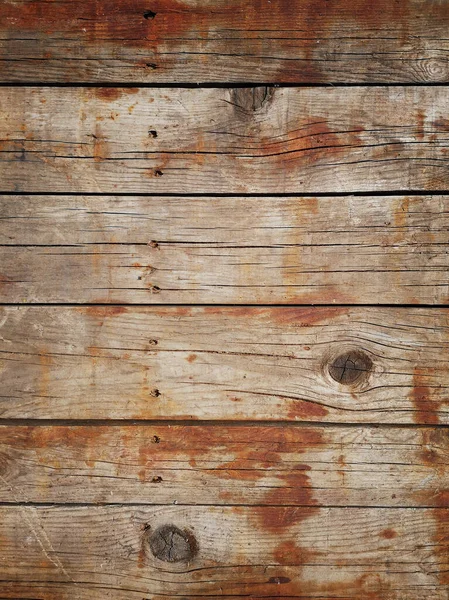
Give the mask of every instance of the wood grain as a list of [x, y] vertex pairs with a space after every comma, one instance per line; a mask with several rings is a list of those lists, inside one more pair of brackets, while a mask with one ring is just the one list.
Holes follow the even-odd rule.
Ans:
[[178, 504], [343, 506], [449, 507], [449, 434], [444, 428], [411, 428], [256, 426], [189, 425], [135, 426], [122, 424], [118, 426], [0, 426], [0, 502], [127, 504]]
[[127, 82], [268, 82], [445, 82], [449, 79], [447, 30], [449, 26], [449, 12], [446, 1], [380, 0], [371, 3], [360, 0], [327, 1], [323, 0], [169, 0], [117, 0], [112, 4], [106, 0], [78, 0], [74, 2], [34, 0], [4, 1], [0, 31], [1, 81], [94, 82], [118, 81]]
[[447, 118], [449, 100], [444, 87], [413, 87], [265, 88], [262, 94], [255, 94], [254, 89], [185, 89], [91, 88], [2, 88], [0, 95], [0, 131], [1, 151], [0, 190], [17, 192], [138, 193], [318, 193], [418, 190], [437, 191], [449, 188], [449, 122]]
[[445, 196], [260, 198], [94, 197], [3, 196], [0, 200], [0, 280], [0, 298], [1, 302], [200, 303], [305, 303], [324, 304], [341, 303], [444, 304], [449, 302], [448, 257], [449, 199]]
[[[61, 507], [39, 507], [15, 506], [0, 508], [0, 529], [3, 559], [0, 563], [0, 590], [18, 594], [28, 585], [26, 597], [52, 599], [66, 597], [69, 590], [77, 598], [89, 598], [93, 589], [103, 597], [118, 599], [136, 598], [137, 591], [144, 598], [250, 597], [364, 600], [443, 600], [447, 599], [449, 522], [447, 509], [409, 509], [237, 507]], [[184, 531], [196, 548], [190, 562], [165, 562], [153, 556], [148, 543], [158, 528], [166, 524]]]
[[0, 346], [2, 362], [1, 414], [2, 418], [73, 419], [137, 419], [288, 420], [367, 423], [415, 423], [432, 425], [449, 422], [448, 387], [448, 309], [436, 309], [344, 307], [264, 308], [236, 307], [159, 307], [89, 306], [85, 307], [3, 307], [1, 313]]

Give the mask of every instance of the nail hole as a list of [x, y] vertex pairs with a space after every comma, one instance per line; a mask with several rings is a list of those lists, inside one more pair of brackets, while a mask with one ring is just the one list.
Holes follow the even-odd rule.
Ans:
[[153, 556], [162, 561], [171, 563], [178, 562], [188, 562], [197, 554], [198, 550], [196, 539], [189, 531], [181, 529], [173, 525], [164, 525], [157, 528], [154, 532], [148, 536], [148, 543]]
[[159, 389], [156, 388], [154, 389], [150, 392], [150, 395], [153, 397], [159, 397], [161, 394], [159, 390]]
[[152, 286], [151, 288], [151, 292], [154, 293], [159, 293], [161, 290], [161, 288], [157, 286]]
[[160, 443], [160, 437], [156, 435], [154, 435], [152, 439], [152, 442], [158, 444]]
[[163, 176], [163, 172], [160, 170], [158, 169], [154, 171], [154, 175], [157, 177], [161, 177]]
[[143, 13], [143, 17], [148, 20], [153, 19], [156, 17], [157, 13], [154, 12], [150, 10], [147, 11]]
[[149, 342], [150, 345], [158, 345], [158, 340], [154, 339], [150, 339]]
[[158, 242], [153, 240], [151, 241], [150, 241], [148, 245], [153, 248], [158, 248], [159, 246]]
[[157, 138], [158, 136], [157, 131], [155, 130], [149, 130], [149, 136], [151, 136], [153, 138]]
[[146, 65], [145, 66], [149, 68], [154, 70], [158, 68], [156, 64], [154, 63], [146, 63]]
[[373, 364], [369, 356], [363, 352], [358, 350], [350, 350], [336, 357], [329, 365], [328, 370], [331, 377], [337, 382], [344, 385], [351, 385], [365, 378], [372, 368]]
[[151, 481], [153, 482], [151, 483], [161, 483], [163, 481], [161, 476], [154, 476]]

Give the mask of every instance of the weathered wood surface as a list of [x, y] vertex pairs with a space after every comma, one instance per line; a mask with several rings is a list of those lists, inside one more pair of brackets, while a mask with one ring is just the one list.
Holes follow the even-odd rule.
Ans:
[[4, 307], [1, 311], [0, 345], [2, 362], [1, 414], [2, 418], [75, 419], [135, 419], [292, 420], [371, 423], [449, 423], [448, 383], [448, 309], [432, 309], [347, 307], [297, 308], [203, 307], [156, 307], [90, 306], [86, 307]]
[[[29, 581], [26, 597], [51, 599], [67, 596], [68, 590], [78, 599], [90, 598], [93, 590], [103, 597], [118, 599], [136, 598], [136, 593], [152, 598], [245, 597], [365, 600], [447, 600], [448, 579], [449, 509], [410, 509], [239, 507], [37, 507], [16, 506], [0, 508], [0, 533], [2, 541], [2, 559], [0, 563], [0, 586], [19, 595]], [[159, 528], [167, 525], [181, 532], [177, 540], [166, 536], [165, 548], [159, 548], [154, 544]], [[161, 549], [173, 559], [181, 555], [188, 558], [179, 562], [169, 562], [157, 558]]]
[[0, 131], [1, 151], [0, 190], [21, 192], [184, 193], [295, 193], [418, 190], [438, 191], [449, 188], [449, 121], [447, 117], [449, 106], [448, 90], [440, 87], [266, 88], [262, 90], [244, 89], [192, 89], [84, 88], [24, 88], [4, 87], [0, 94]]
[[449, 432], [443, 428], [267, 426], [178, 426], [174, 425], [156, 426], [121, 425], [113, 426], [6, 426], [0, 427], [0, 502], [70, 503], [215, 504], [341, 506], [449, 507]]
[[449, 239], [449, 198], [444, 196], [424, 197], [259, 198], [85, 197], [3, 196], [0, 200], [0, 272], [0, 302], [199, 303], [371, 303], [444, 304], [449, 302], [449, 256], [446, 249]]
[[448, 53], [449, 10], [445, 0], [377, 0], [373, 2], [358, 0], [329, 1], [321, 0], [160, 0], [143, 1], [117, 0], [113, 3], [106, 1], [78, 0], [74, 2], [34, 0], [4, 1], [0, 29], [1, 81], [194, 82], [202, 81], [233, 82], [439, 82], [449, 80]]

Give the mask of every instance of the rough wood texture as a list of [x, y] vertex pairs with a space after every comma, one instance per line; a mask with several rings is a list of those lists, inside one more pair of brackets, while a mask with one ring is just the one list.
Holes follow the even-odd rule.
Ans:
[[1, 153], [0, 190], [23, 192], [91, 192], [246, 193], [295, 193], [415, 190], [437, 191], [449, 188], [449, 130], [447, 89], [438, 87], [310, 88], [268, 88], [264, 94], [255, 94], [253, 89], [181, 89], [163, 90], [128, 88], [6, 88], [0, 90], [0, 129]]
[[31, 427], [11, 426], [0, 427], [0, 498], [1, 502], [188, 504], [240, 504], [253, 505], [449, 507], [449, 432], [442, 428], [355, 427], [215, 426], [63, 426], [50, 425]]
[[[91, 598], [93, 589], [102, 597], [117, 599], [153, 598], [242, 597], [365, 600], [447, 600], [449, 541], [449, 509], [409, 509], [237, 507], [103, 507], [37, 508], [18, 506], [0, 508], [0, 535], [2, 540], [1, 585], [10, 593], [22, 594], [26, 585], [26, 598], [65, 599], [69, 591], [78, 599]], [[164, 525], [184, 532], [192, 559], [188, 561], [168, 562], [155, 558], [150, 549], [150, 541]], [[174, 554], [177, 550], [169, 537], [167, 543]]]
[[222, 308], [91, 306], [86, 307], [11, 307], [2, 309], [0, 323], [2, 369], [1, 414], [3, 418], [116, 419], [250, 419], [380, 423], [449, 424], [448, 383], [448, 309], [434, 309], [339, 307], [313, 308]]
[[375, 303], [449, 303], [448, 257], [449, 200], [446, 196], [423, 197], [259, 198], [81, 197], [4, 196], [0, 201], [0, 265], [0, 302], [199, 303]]
[[371, 3], [360, 0], [163, 0], [116, 0], [112, 3], [105, 0], [77, 0], [72, 2], [35, 0], [7, 1], [3, 2], [0, 29], [1, 80], [6, 81], [46, 81], [196, 82], [200, 81], [311, 82], [419, 82], [447, 81], [449, 77], [447, 32], [449, 27], [448, 3], [443, 0], [377, 0]]

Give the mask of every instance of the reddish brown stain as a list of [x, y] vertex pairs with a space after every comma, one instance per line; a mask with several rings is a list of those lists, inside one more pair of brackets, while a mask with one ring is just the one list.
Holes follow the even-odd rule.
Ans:
[[7, 285], [9, 285], [15, 283], [13, 279], [4, 274], [0, 273], [0, 290], [6, 286]]
[[198, 358], [196, 354], [190, 354], [187, 358], [186, 360], [190, 363], [192, 363], [198, 359], [196, 358]]
[[[219, 37], [222, 53], [235, 52], [235, 40], [246, 36], [249, 47], [246, 52], [255, 56], [274, 52], [272, 36], [264, 32], [297, 31], [301, 42], [294, 45], [295, 54], [301, 63], [282, 62], [277, 75], [273, 75], [272, 81], [322, 81], [329, 67], [321, 48], [327, 49], [327, 40], [341, 36], [342, 27], [352, 42], [357, 36], [371, 38], [388, 34], [394, 39], [406, 42], [422, 31], [419, 9], [411, 0], [396, 2], [385, 0], [374, 2], [355, 0], [343, 2], [335, 0], [309, 0], [303, 1], [279, 0], [275, 2], [247, 1], [237, 5], [233, 2], [199, 3], [183, 2], [179, 0], [152, 0], [149, 5], [145, 0], [112, 2], [103, 0], [77, 2], [75, 11], [72, 3], [29, 0], [21, 3], [7, 2], [2, 7], [3, 26], [11, 34], [29, 31], [45, 35], [54, 33], [63, 38], [76, 35], [77, 43], [117, 47], [117, 45], [146, 49], [149, 57], [141, 62], [149, 70], [159, 69], [161, 60], [169, 65], [173, 62], [172, 56], [164, 57], [163, 53], [170, 48], [173, 54], [173, 44], [186, 50], [198, 49], [198, 38], [206, 41]], [[426, 21], [429, 31], [447, 17], [445, 2], [431, 2], [426, 8]], [[284, 42], [279, 35], [275, 46], [276, 54], [289, 56], [292, 52], [291, 36], [286, 35]], [[227, 32], [233, 32], [230, 41], [226, 42]], [[206, 61], [204, 54], [200, 54], [197, 61]], [[144, 18], [149, 9], [154, 16]], [[392, 42], [393, 48], [397, 48], [397, 42]], [[388, 51], [389, 42], [385, 42]]]
[[386, 539], [392, 539], [398, 536], [397, 532], [394, 529], [390, 528], [384, 530], [379, 533], [379, 536]]
[[215, 315], [238, 318], [248, 318], [262, 315], [270, 312], [270, 309], [263, 309], [248, 307], [220, 307], [210, 306], [203, 309], [205, 315]]
[[424, 139], [425, 131], [425, 120], [426, 116], [425, 114], [422, 110], [418, 110], [417, 115], [417, 128], [416, 135], [417, 139], [421, 141]]
[[143, 544], [139, 550], [137, 564], [140, 569], [145, 567], [146, 563], [146, 554]]
[[296, 400], [289, 403], [289, 408], [287, 414], [288, 418], [294, 420], [312, 420], [316, 419], [323, 418], [328, 415], [329, 412], [328, 409], [318, 404], [312, 402], [308, 402], [304, 400]]
[[405, 197], [398, 200], [397, 204], [394, 209], [394, 222], [395, 228], [399, 229], [395, 238], [395, 243], [403, 240], [406, 232], [404, 231], [407, 225], [407, 221], [410, 210], [410, 202], [413, 200], [409, 197]]
[[445, 131], [449, 131], [449, 119], [443, 118], [444, 117], [439, 117], [439, 118], [433, 121], [432, 123], [435, 128], [438, 129]]
[[113, 101], [117, 100], [123, 96], [131, 94], [135, 94], [139, 92], [139, 88], [112, 88], [106, 87], [104, 88], [92, 88], [93, 93], [95, 97], [105, 101]]
[[259, 154], [265, 157], [272, 157], [275, 162], [279, 164], [279, 168], [294, 169], [297, 163], [316, 163], [323, 159], [327, 162], [334, 156], [339, 156], [351, 150], [351, 148], [363, 144], [360, 135], [363, 130], [362, 126], [351, 126], [351, 132], [345, 132], [344, 128], [330, 127], [325, 116], [310, 115], [303, 122], [299, 123], [298, 129], [292, 130], [287, 132], [277, 140], [273, 141], [273, 138], [262, 138]]
[[422, 464], [429, 468], [429, 471], [432, 476], [430, 484], [422, 489], [418, 489], [413, 492], [413, 496], [419, 505], [449, 508], [449, 489], [443, 487], [442, 482], [447, 482], [448, 472], [449, 436], [445, 429], [435, 428], [433, 429], [424, 429], [421, 431], [422, 439], [419, 449], [417, 451], [417, 462]]
[[[95, 128], [95, 132], [92, 136], [93, 144], [93, 151], [92, 149], [93, 157], [95, 162], [100, 162], [109, 157], [109, 146], [107, 141], [104, 137], [98, 124]], [[93, 257], [96, 258], [94, 253]]]
[[[16, 447], [27, 449], [41, 449], [60, 447], [66, 447], [83, 450], [87, 448], [95, 449], [95, 447], [100, 448], [101, 444], [101, 439], [110, 435], [110, 430], [107, 428], [83, 426], [72, 427], [62, 426], [43, 426], [33, 427], [26, 427], [14, 428], [14, 431], [11, 430], [11, 439], [8, 441]], [[6, 430], [2, 436], [2, 441], [7, 441]]]
[[308, 563], [317, 556], [317, 553], [309, 549], [297, 546], [294, 541], [288, 540], [279, 544], [276, 548], [273, 554], [275, 561], [282, 565], [303, 565]]
[[273, 308], [270, 312], [271, 321], [283, 325], [293, 325], [297, 327], [308, 327], [328, 321], [332, 322], [338, 317], [342, 315], [348, 314], [348, 308], [344, 307], [314, 307], [300, 308], [286, 307], [281, 310]]
[[414, 367], [413, 384], [413, 388], [410, 397], [415, 409], [414, 419], [417, 424], [439, 424], [439, 417], [437, 413], [440, 407], [439, 403], [432, 398], [432, 391], [428, 384], [429, 369], [423, 369], [419, 367]]
[[102, 319], [115, 316], [126, 313], [128, 309], [124, 306], [90, 306], [88, 307], [84, 307], [76, 309], [83, 314], [99, 319]]
[[268, 507], [258, 508], [254, 509], [254, 516], [262, 530], [278, 534], [282, 531], [297, 525], [306, 520], [319, 513], [319, 508], [315, 507]]

